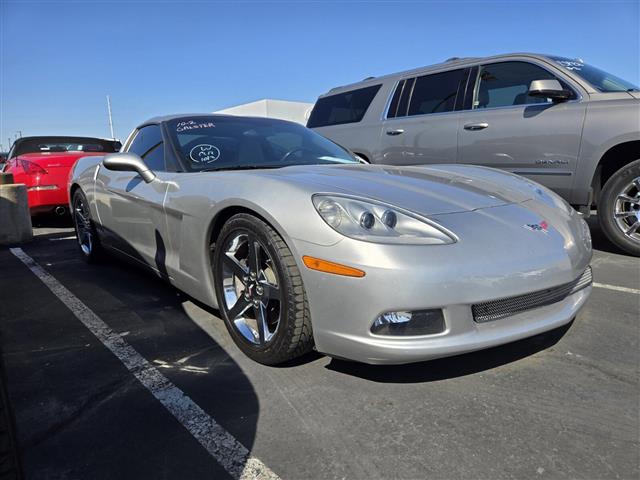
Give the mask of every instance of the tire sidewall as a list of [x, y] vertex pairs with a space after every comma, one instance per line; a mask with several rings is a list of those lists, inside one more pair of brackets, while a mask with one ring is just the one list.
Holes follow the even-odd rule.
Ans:
[[96, 263], [100, 257], [100, 248], [99, 239], [92, 219], [89, 212], [89, 219], [91, 224], [92, 236], [92, 248], [89, 254], [85, 253], [82, 249], [79, 240], [79, 235], [75, 215], [76, 202], [81, 199], [87, 206], [89, 209], [87, 197], [82, 190], [79, 189], [74, 192], [71, 207], [71, 212], [76, 238], [76, 245], [83, 259], [88, 263]]
[[[213, 278], [219, 310], [227, 329], [237, 345], [247, 356], [260, 363], [269, 364], [278, 363], [277, 358], [286, 346], [286, 337], [291, 327], [290, 316], [292, 310], [291, 305], [293, 293], [293, 287], [278, 252], [269, 239], [267, 232], [267, 225], [260, 220], [249, 215], [239, 214], [229, 220], [222, 229], [216, 245], [220, 247], [215, 249], [213, 261]], [[229, 317], [222, 286], [222, 257], [225, 252], [225, 246], [230, 238], [241, 233], [252, 233], [267, 251], [273, 261], [281, 293], [280, 312], [280, 321], [273, 339], [265, 346], [258, 346], [249, 342], [237, 329]]]
[[610, 241], [620, 248], [633, 255], [640, 256], [640, 245], [629, 240], [620, 230], [612, 217], [616, 199], [622, 188], [632, 181], [635, 177], [640, 177], [640, 159], [628, 164], [612, 175], [606, 183], [601, 193], [598, 208], [598, 220], [602, 229]]

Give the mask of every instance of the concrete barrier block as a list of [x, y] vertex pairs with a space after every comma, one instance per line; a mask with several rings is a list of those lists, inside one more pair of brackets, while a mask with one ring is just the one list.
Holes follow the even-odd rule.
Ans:
[[14, 245], [32, 240], [33, 234], [30, 214], [27, 201], [27, 190], [25, 184], [0, 184], [0, 245]]

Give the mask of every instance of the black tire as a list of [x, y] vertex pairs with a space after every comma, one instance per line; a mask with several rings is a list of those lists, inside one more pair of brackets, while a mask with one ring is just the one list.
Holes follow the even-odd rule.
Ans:
[[[98, 263], [104, 256], [104, 251], [101, 245], [100, 240], [90, 213], [89, 204], [85, 195], [81, 189], [77, 189], [73, 194], [71, 215], [73, 220], [74, 228], [76, 234], [77, 244], [82, 257], [87, 263]], [[86, 237], [83, 233], [85, 228], [88, 229], [86, 233], [90, 235], [90, 245], [88, 249]], [[82, 221], [83, 215], [78, 209], [83, 209], [86, 222]], [[80, 225], [81, 221], [84, 225]]]
[[[636, 241], [625, 234], [615, 221], [614, 214], [616, 207], [616, 201], [619, 196], [634, 179], [640, 178], [640, 160], [636, 160], [628, 164], [613, 174], [608, 180], [604, 186], [601, 193], [598, 204], [598, 218], [601, 228], [609, 240], [617, 246], [628, 253], [635, 256], [640, 256], [640, 241]], [[637, 210], [640, 209], [640, 190], [635, 190], [638, 199], [638, 203], [627, 203], [629, 207]], [[633, 217], [627, 217], [629, 222], [635, 221]], [[638, 232], [640, 235], [640, 228]]]
[[[219, 309], [229, 333], [236, 344], [246, 355], [255, 361], [267, 365], [274, 365], [287, 362], [310, 351], [314, 345], [311, 322], [307, 299], [301, 276], [292, 254], [286, 244], [276, 231], [263, 221], [249, 214], [238, 214], [229, 219], [223, 227], [216, 243], [213, 262], [213, 275]], [[244, 236], [260, 244], [263, 259], [268, 256], [270, 274], [275, 275], [279, 294], [279, 320], [270, 340], [259, 343], [253, 343], [242, 333], [230, 317], [230, 311], [235, 305], [228, 306], [224, 291], [224, 275], [229, 275], [223, 271], [223, 262], [229, 260], [226, 254], [227, 248], [233, 240]], [[247, 287], [248, 283], [243, 282], [239, 287], [244, 292], [253, 290]], [[251, 306], [247, 311], [256, 318], [257, 312]], [[237, 283], [237, 274], [232, 281]], [[241, 293], [236, 302], [240, 302]]]

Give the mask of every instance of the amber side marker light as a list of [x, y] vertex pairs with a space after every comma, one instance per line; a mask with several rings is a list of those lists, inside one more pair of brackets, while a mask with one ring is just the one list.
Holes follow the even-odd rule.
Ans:
[[303, 256], [302, 258], [306, 267], [313, 270], [345, 276], [356, 277], [365, 277], [365, 272], [361, 270], [343, 265], [309, 256]]

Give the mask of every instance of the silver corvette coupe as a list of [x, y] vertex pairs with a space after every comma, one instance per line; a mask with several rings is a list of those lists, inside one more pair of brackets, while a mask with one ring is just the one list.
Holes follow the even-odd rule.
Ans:
[[483, 349], [537, 334], [571, 322], [591, 292], [591, 241], [588, 227], [581, 217], [557, 195], [529, 180], [494, 169], [461, 165], [414, 166], [406, 167], [361, 164], [351, 153], [300, 125], [272, 119], [197, 114], [154, 118], [134, 129], [120, 153], [79, 159], [71, 174], [69, 189], [80, 253], [90, 263], [110, 251], [145, 266], [197, 300], [218, 309], [234, 342], [252, 359], [265, 364], [283, 363], [314, 348], [328, 355], [370, 363], [408, 363]]

